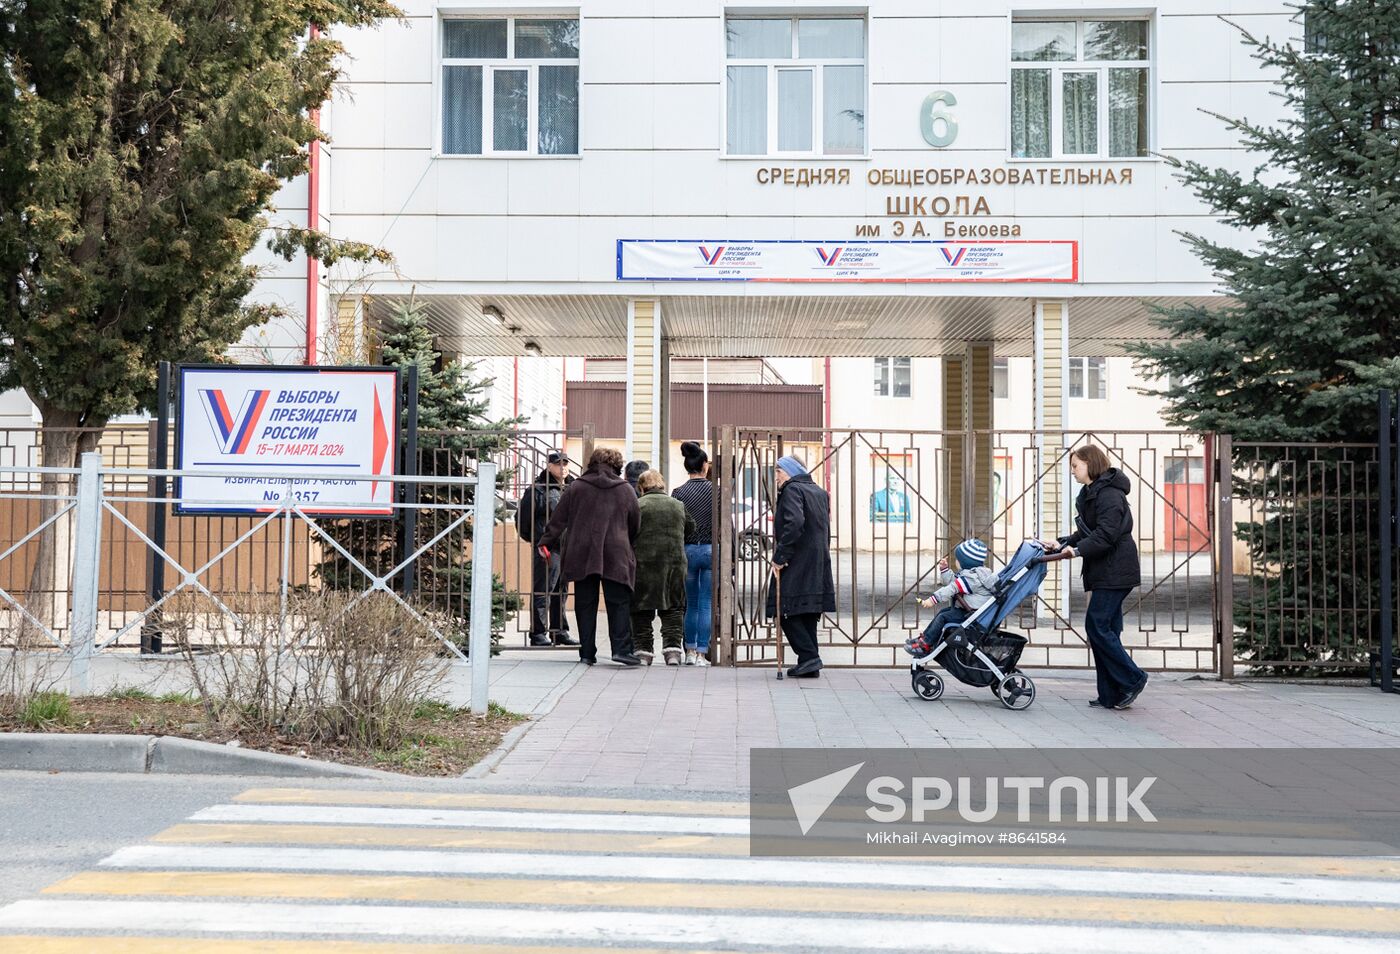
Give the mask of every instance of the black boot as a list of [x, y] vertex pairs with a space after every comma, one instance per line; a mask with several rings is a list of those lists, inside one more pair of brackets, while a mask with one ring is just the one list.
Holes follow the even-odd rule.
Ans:
[[822, 662], [818, 657], [801, 663], [787, 670], [787, 676], [795, 678], [817, 678], [823, 666]]

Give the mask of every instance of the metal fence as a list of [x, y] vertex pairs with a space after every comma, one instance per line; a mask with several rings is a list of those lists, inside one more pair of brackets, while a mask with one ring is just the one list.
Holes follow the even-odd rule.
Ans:
[[[154, 540], [182, 565], [201, 566], [235, 539], [241, 543], [205, 572], [211, 589], [256, 593], [276, 593], [284, 578], [296, 587], [318, 586], [324, 573], [343, 571], [346, 561], [317, 533], [302, 522], [266, 522], [247, 516], [172, 515], [173, 500], [160, 493], [156, 450], [157, 424], [151, 423], [78, 432], [95, 441], [105, 468], [99, 603], [104, 622], [119, 633], [115, 648], [152, 648], [150, 628], [127, 625], [164, 591], [164, 581], [173, 571], [153, 553], [146, 539]], [[496, 638], [507, 647], [527, 647], [531, 607], [536, 597], [529, 547], [511, 527], [518, 502], [545, 466], [549, 453], [572, 444], [585, 457], [593, 448], [592, 428], [567, 430], [418, 431], [413, 456], [418, 501], [440, 507], [409, 507], [406, 520], [416, 549], [434, 541], [402, 576], [409, 591], [448, 615], [466, 618], [471, 591], [453, 557], [462, 543], [446, 530], [453, 508], [466, 504], [479, 461], [490, 461], [496, 468], [495, 498], [500, 530], [493, 538], [492, 565], [499, 583], [494, 608]], [[54, 638], [66, 644], [71, 575], [71, 511], [49, 525], [53, 533], [34, 532], [53, 512], [73, 503], [72, 473], [39, 474], [43, 432], [37, 428], [0, 429], [0, 497], [0, 553], [0, 591], [40, 619]], [[379, 521], [328, 521], [337, 541], [367, 567], [383, 572], [403, 549], [404, 541], [387, 540]]]
[[[722, 537], [718, 591], [723, 643], [737, 664], [770, 662], [776, 658], [776, 630], [765, 614], [769, 570], [761, 556], [768, 544], [774, 495], [773, 470], [778, 456], [795, 451], [807, 459], [813, 478], [831, 494], [832, 554], [838, 609], [824, 617], [820, 642], [828, 666], [888, 666], [904, 664], [903, 641], [921, 631], [933, 614], [914, 601], [938, 587], [938, 565], [965, 536], [980, 536], [991, 546], [993, 567], [1004, 562], [1023, 538], [1064, 535], [1074, 527], [1068, 456], [1078, 445], [1095, 444], [1131, 479], [1136, 541], [1141, 554], [1143, 585], [1125, 605], [1125, 645], [1144, 668], [1207, 672], [1215, 669], [1217, 643], [1209, 438], [1173, 431], [1007, 431], [965, 432], [862, 429], [781, 432], [737, 429], [721, 437], [720, 509]], [[1059, 564], [1037, 598], [1024, 604], [1009, 627], [1032, 640], [1022, 659], [1025, 666], [1084, 667], [1093, 664], [1080, 626], [1086, 597]]]
[[1229, 608], [1236, 666], [1253, 673], [1286, 674], [1303, 672], [1357, 674], [1365, 670], [1381, 638], [1380, 525], [1383, 493], [1377, 444], [1343, 444], [1234, 442], [1233, 463], [1221, 493], [1228, 509], [1221, 514], [1221, 526], [1232, 531], [1231, 559], [1223, 563], [1219, 586]]
[[[720, 659], [742, 665], [774, 661], [777, 635], [764, 613], [776, 459], [785, 452], [801, 453], [832, 497], [832, 544], [839, 608], [823, 620], [823, 654], [832, 666], [902, 665], [902, 642], [925, 626], [930, 615], [913, 601], [936, 586], [937, 564], [961, 537], [976, 534], [991, 545], [994, 563], [1006, 558], [1024, 537], [1059, 535], [1073, 526], [1068, 454], [1077, 446], [1094, 442], [1128, 475], [1144, 584], [1125, 605], [1125, 644], [1144, 668], [1231, 674], [1362, 673], [1379, 641], [1382, 613], [1379, 585], [1379, 454], [1374, 444], [1232, 443], [1229, 437], [1169, 431], [900, 431], [873, 429], [790, 431], [730, 429], [720, 433], [717, 450], [715, 613]], [[193, 568], [209, 591], [276, 594], [284, 587], [322, 587], [331, 572], [384, 576], [414, 550], [419, 557], [397, 572], [397, 590], [451, 618], [468, 619], [473, 591], [458, 559], [466, 546], [460, 513], [472, 507], [480, 462], [493, 463], [496, 532], [492, 534], [493, 627], [503, 647], [527, 647], [533, 607], [555, 598], [533, 571], [531, 546], [514, 531], [515, 509], [554, 451], [568, 448], [585, 460], [593, 442], [591, 431], [419, 432], [416, 476], [402, 502], [407, 533], [385, 534], [383, 522], [237, 516], [170, 516], [171, 499], [156, 495], [155, 424], [107, 428], [96, 443], [100, 456], [95, 646], [151, 649], [151, 608]], [[0, 643], [71, 647], [79, 496], [76, 469], [40, 470], [40, 431], [27, 428], [0, 431]], [[1032, 639], [1022, 661], [1034, 666], [1083, 667], [1091, 661], [1080, 625], [1086, 595], [1061, 571], [1015, 616], [1013, 629]], [[167, 512], [163, 535], [156, 532], [159, 512]]]
[[[492, 555], [497, 506], [496, 493], [475, 493], [478, 487], [496, 488], [496, 465], [487, 459], [477, 463], [471, 475], [423, 477], [337, 474], [337, 481], [388, 481], [398, 490], [379, 539], [397, 537], [397, 528], [419, 517], [419, 532], [402, 537], [413, 542], [383, 561], [384, 550], [347, 544], [341, 518], [312, 514], [294, 491], [297, 482], [322, 479], [321, 473], [289, 470], [259, 475], [267, 486], [283, 485], [281, 493], [235, 531], [179, 549], [157, 539], [133, 517], [133, 507], [142, 518], [153, 508], [177, 503], [192, 509], [219, 503], [189, 497], [145, 496], [137, 489], [153, 481], [191, 475], [179, 470], [107, 467], [96, 452], [83, 455], [80, 468], [3, 467], [0, 472], [10, 484], [0, 495], [25, 520], [9, 532], [16, 538], [0, 551], [0, 567], [30, 581], [28, 588], [0, 587], [0, 632], [9, 644], [26, 650], [57, 649], [71, 657], [74, 690], [85, 691], [92, 654], [130, 644], [138, 635], [148, 648], [160, 632], [162, 609], [183, 594], [196, 594], [240, 630], [239, 598], [258, 592], [279, 595], [285, 616], [288, 593], [295, 588], [328, 587], [352, 594], [344, 612], [372, 593], [387, 593], [442, 643], [442, 651], [466, 661], [462, 643], [480, 664], [473, 673], [472, 706], [484, 711], [492, 624]], [[463, 585], [463, 605], [445, 607], [431, 594], [414, 593], [409, 579], [419, 561], [447, 551], [440, 545], [455, 537], [460, 546], [451, 552]], [[126, 584], [125, 570], [134, 547], [167, 571], [168, 584], [134, 595]], [[200, 470], [200, 477], [241, 477], [245, 472]], [[317, 500], [317, 508], [354, 507], [355, 502]], [[344, 572], [333, 581], [321, 569], [332, 561]], [[262, 575], [252, 580], [243, 571], [259, 560]], [[318, 553], [322, 567], [313, 567], [310, 553]]]

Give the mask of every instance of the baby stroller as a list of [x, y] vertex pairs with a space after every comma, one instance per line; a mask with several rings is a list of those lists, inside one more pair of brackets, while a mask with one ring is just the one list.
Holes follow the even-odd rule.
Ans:
[[936, 700], [943, 694], [943, 679], [931, 669], [935, 661], [961, 682], [979, 688], [990, 688], [1006, 708], [1016, 710], [1028, 708], [1035, 699], [1034, 681], [1016, 668], [1027, 639], [997, 629], [1024, 600], [1037, 592], [1047, 573], [1042, 544], [1026, 540], [999, 574], [993, 598], [975, 610], [963, 621], [946, 625], [932, 651], [911, 664], [911, 677], [914, 693], [924, 700]]

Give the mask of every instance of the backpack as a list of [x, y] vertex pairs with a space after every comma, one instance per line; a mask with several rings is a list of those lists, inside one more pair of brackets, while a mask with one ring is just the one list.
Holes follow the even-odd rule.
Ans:
[[534, 498], [535, 488], [532, 484], [522, 496], [518, 503], [515, 515], [515, 524], [519, 538], [528, 543], [533, 543], [532, 535], [534, 519]]

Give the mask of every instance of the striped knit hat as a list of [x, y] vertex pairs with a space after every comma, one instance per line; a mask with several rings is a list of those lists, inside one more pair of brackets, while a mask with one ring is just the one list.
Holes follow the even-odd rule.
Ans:
[[986, 562], [989, 553], [987, 545], [979, 539], [971, 538], [958, 544], [954, 552], [959, 565], [962, 569], [966, 569], [981, 566]]

